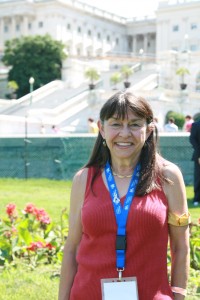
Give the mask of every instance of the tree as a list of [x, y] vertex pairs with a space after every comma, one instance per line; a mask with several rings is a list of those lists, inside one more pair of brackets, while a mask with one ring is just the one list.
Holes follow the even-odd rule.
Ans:
[[119, 72], [115, 72], [111, 75], [110, 79], [111, 83], [115, 84], [114, 85], [114, 89], [117, 89], [117, 85], [121, 80], [121, 74]]
[[184, 67], [179, 68], [176, 72], [176, 74], [180, 76], [181, 78], [181, 83], [184, 83], [184, 79], [185, 75], [189, 74], [187, 75], [191, 74], [190, 73], [188, 69]]
[[8, 74], [8, 81], [15, 81], [18, 85], [17, 96], [20, 97], [28, 93], [30, 88], [29, 85], [29, 78], [34, 77], [35, 81], [34, 86], [35, 90], [43, 85], [48, 83], [53, 80], [61, 78], [61, 74], [62, 60], [67, 57], [63, 50], [65, 45], [58, 41], [53, 40], [49, 35], [41, 36], [34, 36], [24, 37], [7, 41], [5, 45], [5, 53], [2, 59], [5, 65], [11, 67]]
[[125, 88], [128, 88], [130, 85], [129, 78], [133, 73], [133, 69], [130, 67], [126, 65], [124, 65], [123, 67], [122, 65], [121, 72], [123, 76], [125, 81], [124, 80], [124, 84]]
[[92, 67], [88, 69], [87, 69], [85, 73], [85, 77], [89, 79], [90, 81], [89, 85], [90, 89], [94, 89], [95, 85], [95, 81], [99, 79], [100, 77], [100, 75], [96, 68]]
[[190, 73], [188, 69], [184, 67], [180, 67], [176, 72], [176, 74], [180, 76], [181, 80], [180, 86], [182, 90], [183, 89], [184, 90], [187, 86], [187, 85], [184, 80], [185, 76], [186, 75], [188, 74], [189, 76]]
[[7, 95], [9, 98], [14, 99], [16, 98], [16, 92], [19, 88], [18, 84], [14, 81], [9, 81], [8, 83], [8, 87], [10, 91], [10, 94]]

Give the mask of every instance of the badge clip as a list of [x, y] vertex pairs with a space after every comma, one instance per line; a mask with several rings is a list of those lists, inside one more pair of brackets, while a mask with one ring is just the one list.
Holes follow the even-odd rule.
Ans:
[[123, 280], [122, 279], [122, 273], [124, 270], [124, 268], [119, 268], [121, 269], [117, 268], [117, 270], [119, 274], [119, 281]]

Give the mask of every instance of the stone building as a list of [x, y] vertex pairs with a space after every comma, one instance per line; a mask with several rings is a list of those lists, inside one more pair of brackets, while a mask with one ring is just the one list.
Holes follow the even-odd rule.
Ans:
[[66, 45], [66, 50], [72, 58], [86, 58], [112, 56], [118, 57], [122, 56], [152, 58], [158, 62], [158, 71], [161, 78], [160, 83], [170, 88], [176, 88], [178, 84], [178, 77], [174, 76], [176, 68], [180, 66], [190, 67], [190, 76], [191, 86], [194, 91], [198, 88], [200, 75], [200, 0], [176, 0], [160, 1], [154, 16], [140, 18], [134, 17], [130, 19], [118, 16], [114, 14], [83, 3], [77, 0], [0, 0], [0, 57], [4, 53], [5, 41], [21, 36], [50, 34], [54, 39], [62, 41]]
[[128, 53], [132, 52], [137, 53], [141, 48], [146, 53], [155, 53], [155, 45], [156, 21], [155, 17], [150, 20], [147, 18], [136, 20], [138, 19], [129, 20], [127, 19], [89, 5], [87, 5], [75, 0], [0, 0], [0, 52], [3, 53], [4, 48], [4, 44], [6, 40], [22, 36], [39, 34], [42, 35], [48, 33], [54, 38], [61, 41], [65, 44], [68, 51], [72, 56], [84, 57], [91, 56], [101, 56], [107, 53]]

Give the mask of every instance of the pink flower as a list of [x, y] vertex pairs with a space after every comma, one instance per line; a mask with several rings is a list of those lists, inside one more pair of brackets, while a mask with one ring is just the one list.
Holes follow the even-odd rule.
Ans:
[[37, 220], [39, 221], [42, 215], [43, 216], [46, 214], [44, 210], [45, 209], [35, 209], [34, 215], [35, 215]]
[[37, 242], [33, 242], [30, 244], [31, 245], [27, 247], [28, 252], [29, 251], [33, 251], [34, 253], [37, 249], [42, 248], [44, 247], [43, 243], [39, 241]]
[[44, 246], [47, 248], [49, 249], [47, 250], [51, 250], [56, 247], [54, 246], [50, 243], [48, 243]]
[[46, 215], [47, 216], [42, 216], [40, 217], [40, 221], [42, 224], [46, 224], [46, 225], [50, 224], [50, 218]]
[[44, 209], [39, 209], [35, 207], [32, 203], [28, 203], [25, 208], [24, 211], [25, 213], [29, 214], [33, 214], [35, 216], [36, 220], [38, 220], [41, 224], [42, 225], [47, 225], [51, 223], [51, 221], [48, 215]]
[[37, 220], [39, 221], [43, 224], [50, 224], [50, 219], [48, 215], [44, 209], [35, 209], [35, 215]]
[[6, 231], [2, 234], [8, 239], [10, 239], [12, 234], [11, 231]]
[[7, 205], [6, 208], [6, 213], [7, 213], [9, 217], [16, 216], [17, 212], [16, 211], [16, 205], [12, 203], [11, 203]]
[[32, 203], [28, 203], [25, 208], [24, 211], [29, 214], [35, 214], [36, 207], [35, 209], [35, 207]]

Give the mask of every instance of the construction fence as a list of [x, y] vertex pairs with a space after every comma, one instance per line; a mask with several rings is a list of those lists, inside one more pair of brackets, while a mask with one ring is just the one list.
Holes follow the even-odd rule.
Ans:
[[[67, 180], [72, 179], [77, 170], [83, 166], [87, 162], [93, 147], [96, 137], [92, 135], [83, 134], [81, 135], [71, 135], [67, 137], [63, 136], [56, 136], [29, 137], [28, 139], [20, 138], [1, 138], [0, 147], [0, 177], [23, 178], [45, 178], [63, 180]], [[162, 156], [178, 165], [182, 171], [186, 185], [193, 184], [193, 163], [191, 160], [193, 148], [189, 142], [189, 134], [184, 134], [176, 135], [175, 133], [170, 135], [161, 135], [159, 139], [159, 148]]]

